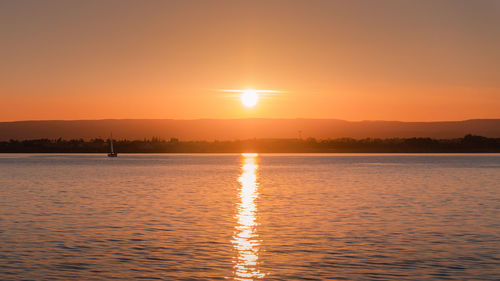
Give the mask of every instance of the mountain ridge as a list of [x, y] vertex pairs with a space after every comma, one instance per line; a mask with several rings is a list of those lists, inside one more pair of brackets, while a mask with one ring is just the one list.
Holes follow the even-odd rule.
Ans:
[[473, 119], [458, 121], [413, 122], [376, 120], [350, 121], [335, 119], [282, 118], [278, 119], [261, 118], [216, 119], [204, 118], [202, 119], [110, 119], [88, 120], [28, 120], [22, 121], [0, 122], [0, 140], [19, 139], [17, 140], [44, 138], [54, 139], [59, 138], [68, 139], [81, 138], [85, 139], [98, 138], [107, 138], [112, 131], [114, 138], [121, 139], [140, 139], [156, 137], [167, 139], [176, 138], [183, 140], [228, 140], [262, 138], [307, 138], [311, 137], [321, 139], [349, 137], [354, 138], [405, 138], [412, 137], [455, 138], [462, 137], [467, 134], [480, 135], [487, 137], [500, 137], [500, 119]]

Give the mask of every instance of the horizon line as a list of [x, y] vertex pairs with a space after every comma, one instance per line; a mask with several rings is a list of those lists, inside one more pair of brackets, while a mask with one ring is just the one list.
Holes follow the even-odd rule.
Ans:
[[456, 120], [444, 120], [422, 121], [415, 121], [393, 120], [376, 119], [366, 120], [350, 120], [334, 118], [307, 118], [303, 117], [287, 118], [276, 118], [254, 117], [249, 117], [247, 118], [199, 118], [187, 119], [179, 118], [181, 119], [169, 118], [113, 118], [91, 119], [30, 119], [22, 120], [0, 121], [0, 123], [10, 123], [33, 122], [52, 122], [56, 121], [61, 122], [90, 121], [127, 121], [131, 120], [150, 121], [159, 121], [163, 120], [176, 121], [223, 121], [252, 120], [314, 120], [331, 121], [356, 122], [388, 122], [411, 123], [432, 123], [455, 122], [462, 122], [482, 120], [500, 120], [500, 117], [494, 118], [475, 118]]

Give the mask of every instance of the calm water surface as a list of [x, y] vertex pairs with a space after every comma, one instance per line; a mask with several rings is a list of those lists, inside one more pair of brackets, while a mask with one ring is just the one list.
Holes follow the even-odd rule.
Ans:
[[338, 280], [500, 280], [500, 155], [202, 155], [120, 155], [116, 160], [100, 155], [32, 155], [0, 154], [0, 280]]

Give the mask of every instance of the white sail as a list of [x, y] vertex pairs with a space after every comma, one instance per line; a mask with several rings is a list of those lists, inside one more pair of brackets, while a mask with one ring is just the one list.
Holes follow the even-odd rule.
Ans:
[[113, 140], [112, 133], [110, 139], [110, 144], [111, 154], [114, 154]]
[[114, 148], [113, 141], [112, 133], [111, 132], [110, 139], [110, 153], [108, 153], [108, 157], [117, 157], [117, 153], [114, 152]]

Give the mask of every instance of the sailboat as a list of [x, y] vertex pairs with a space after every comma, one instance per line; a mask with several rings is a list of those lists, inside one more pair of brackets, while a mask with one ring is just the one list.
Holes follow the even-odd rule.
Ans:
[[114, 153], [113, 138], [111, 133], [110, 142], [110, 153], [108, 153], [108, 157], [117, 157], [118, 154], [115, 151]]

